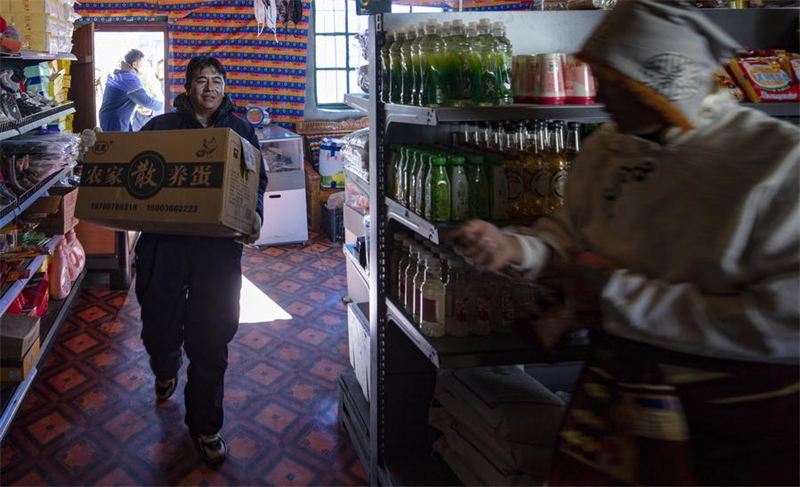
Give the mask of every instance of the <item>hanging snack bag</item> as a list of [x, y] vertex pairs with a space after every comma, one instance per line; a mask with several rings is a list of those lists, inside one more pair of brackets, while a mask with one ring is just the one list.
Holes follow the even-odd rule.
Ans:
[[331, 189], [344, 188], [345, 184], [344, 165], [344, 157], [341, 151], [344, 144], [339, 139], [329, 139], [325, 138], [320, 145], [319, 162], [319, 172], [321, 176], [321, 187]]
[[755, 57], [751, 58], [735, 58], [730, 61], [728, 67], [731, 74], [737, 81], [751, 102], [757, 103], [768, 102], [797, 102], [799, 98], [797, 84], [793, 82], [792, 78], [782, 67], [778, 57]]

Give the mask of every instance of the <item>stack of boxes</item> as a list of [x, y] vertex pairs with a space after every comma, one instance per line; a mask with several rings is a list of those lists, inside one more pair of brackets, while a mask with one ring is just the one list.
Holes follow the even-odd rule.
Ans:
[[73, 8], [74, 0], [0, 0], [0, 10], [8, 23], [12, 24], [19, 32], [27, 50], [44, 52], [52, 54], [70, 52], [72, 48], [73, 23], [78, 17]]
[[[25, 83], [27, 91], [33, 91], [37, 92], [47, 99], [54, 101], [60, 106], [68, 101], [68, 91], [71, 85], [70, 67], [72, 63], [68, 60], [54, 60], [28, 66], [24, 69]], [[69, 115], [64, 119], [53, 123], [48, 126], [48, 130], [72, 132], [72, 125], [73, 115]]]
[[27, 377], [37, 361], [40, 353], [40, 318], [34, 316], [6, 313], [0, 317], [0, 382], [21, 382]]

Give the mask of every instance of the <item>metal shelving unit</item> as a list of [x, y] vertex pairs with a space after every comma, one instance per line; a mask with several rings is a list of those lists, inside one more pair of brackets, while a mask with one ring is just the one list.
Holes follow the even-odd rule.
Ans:
[[67, 166], [48, 177], [19, 197], [16, 202], [8, 205], [0, 209], [0, 228], [12, 221], [22, 213], [32, 204], [54, 185], [64, 177], [72, 170], [72, 166]]
[[[416, 125], [435, 126], [444, 123], [482, 121], [494, 121], [542, 119], [552, 119], [578, 121], [585, 123], [601, 123], [610, 121], [610, 117], [604, 110], [604, 105], [552, 105], [518, 104], [500, 107], [434, 108], [390, 104], [386, 106], [386, 126], [396, 123]], [[746, 102], [741, 105], [761, 111], [771, 116], [785, 118], [800, 117], [800, 103], [752, 103]], [[365, 106], [370, 102], [366, 95], [350, 94], [345, 96], [345, 104], [366, 114]]]
[[15, 54], [7, 53], [0, 53], [0, 59], [13, 59], [27, 61], [36, 61], [43, 62], [41, 61], [64, 60], [77, 61], [77, 57], [71, 53], [57, 53], [53, 54], [44, 52], [24, 50], [19, 51], [21, 52]]
[[31, 370], [25, 380], [15, 386], [5, 386], [2, 395], [2, 414], [0, 418], [0, 444], [4, 438], [25, 396], [30, 388], [38, 373], [39, 367], [43, 362], [71, 308], [80, 292], [81, 285], [86, 274], [85, 269], [77, 278], [73, 285], [71, 293], [64, 300], [51, 300], [48, 305], [48, 311], [42, 318], [40, 329], [46, 331], [40, 346], [40, 352], [38, 362]]
[[355, 244], [343, 244], [343, 252], [348, 260], [353, 264], [357, 271], [361, 279], [368, 288], [370, 287], [370, 280], [369, 273], [360, 263]]
[[0, 141], [25, 134], [50, 122], [66, 116], [70, 114], [75, 113], [74, 104], [71, 102], [66, 104], [25, 117], [17, 121], [0, 124]]
[[[368, 431], [353, 442], [369, 444], [365, 465], [372, 485], [460, 485], [460, 481], [442, 460], [431, 454], [431, 433], [427, 426], [427, 414], [439, 369], [501, 364], [575, 362], [585, 358], [591, 348], [584, 335], [574, 335], [554, 354], [547, 355], [530, 346], [531, 340], [524, 330], [507, 335], [430, 338], [422, 335], [415, 323], [389, 297], [389, 252], [393, 231], [415, 232], [437, 245], [447, 241], [447, 233], [458, 225], [453, 223], [435, 224], [416, 214], [386, 195], [391, 177], [388, 165], [390, 142], [428, 143], [441, 141], [447, 134], [447, 123], [476, 121], [546, 119], [572, 120], [586, 123], [607, 122], [609, 118], [602, 105], [576, 106], [513, 105], [499, 107], [433, 108], [383, 104], [375, 96], [345, 95], [345, 102], [370, 118], [370, 163], [369, 192], [372, 218], [370, 258], [370, 345], [371, 349], [370, 398], [363, 407]], [[434, 14], [378, 14], [370, 16], [370, 86], [380, 87], [383, 76], [378, 56], [383, 45], [383, 32], [435, 18], [441, 21], [459, 18], [466, 23], [487, 16], [505, 23], [516, 53], [576, 52], [606, 13], [599, 11], [568, 11], [561, 12], [485, 12]], [[757, 49], [780, 48], [789, 49], [797, 43], [796, 16], [769, 9], [710, 11], [705, 14], [713, 21], [723, 26], [744, 45]], [[799, 117], [800, 105], [788, 103], [747, 105], [777, 117]], [[355, 388], [340, 385], [345, 391]]]
[[484, 336], [473, 336], [459, 337], [447, 336], [439, 338], [427, 337], [420, 332], [419, 328], [396, 303], [387, 298], [388, 316], [419, 349], [437, 369], [450, 369], [470, 367], [509, 365], [528, 363], [569, 362], [586, 360], [588, 353], [588, 340], [577, 335], [556, 353], [545, 353], [539, 350], [532, 335], [523, 331], [506, 334], [492, 334]]
[[[27, 277], [14, 282], [7, 286], [2, 292], [0, 296], [0, 316], [3, 315], [10, 305], [30, 280], [30, 277]], [[41, 267], [48, 255], [41, 255], [32, 258], [24, 268], [30, 271], [30, 276], [33, 276], [38, 268]], [[61, 236], [54, 236], [47, 244], [46, 249], [51, 256], [58, 242], [64, 237]]]

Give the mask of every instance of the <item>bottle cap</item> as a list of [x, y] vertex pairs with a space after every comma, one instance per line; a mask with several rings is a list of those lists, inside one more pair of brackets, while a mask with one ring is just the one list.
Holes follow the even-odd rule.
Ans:
[[486, 154], [485, 158], [487, 162], [491, 165], [496, 166], [503, 166], [504, 162], [503, 157], [496, 154]]
[[451, 22], [451, 25], [453, 28], [464, 27], [464, 24], [462, 20], [460, 19], [456, 19]]
[[437, 156], [433, 158], [433, 164], [437, 166], [443, 166], [447, 164], [447, 160], [445, 157]]
[[478, 25], [482, 27], [489, 26], [491, 26], [491, 20], [487, 18], [481, 18], [483, 19], [479, 19], [479, 21]]
[[460, 166], [465, 164], [465, 158], [462, 156], [453, 156], [449, 159], [451, 164], [456, 166]]

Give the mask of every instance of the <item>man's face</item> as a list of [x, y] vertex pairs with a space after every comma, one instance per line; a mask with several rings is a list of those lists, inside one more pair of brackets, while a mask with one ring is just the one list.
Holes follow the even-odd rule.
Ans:
[[630, 92], [614, 81], [604, 79], [600, 79], [597, 92], [597, 103], [605, 104], [605, 109], [617, 124], [621, 132], [628, 134], [640, 134], [653, 133], [664, 127], [665, 123], [660, 115], [652, 108], [639, 100], [638, 96]]
[[207, 113], [212, 113], [216, 111], [223, 101], [224, 95], [225, 82], [223, 76], [212, 67], [208, 66], [195, 75], [188, 90], [189, 97], [196, 111]]
[[131, 65], [132, 67], [138, 71], [144, 62], [144, 57], [143, 57], [138, 60], [133, 62]]

